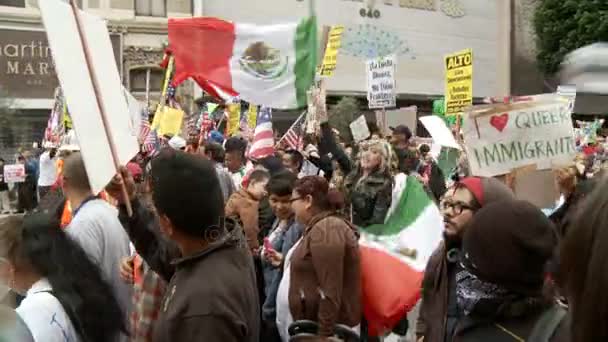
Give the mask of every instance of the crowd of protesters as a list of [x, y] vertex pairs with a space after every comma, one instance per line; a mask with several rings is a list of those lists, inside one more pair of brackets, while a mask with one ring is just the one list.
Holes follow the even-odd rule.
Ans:
[[[22, 298], [15, 311], [3, 306], [0, 329], [9, 341], [282, 341], [314, 340], [377, 341], [385, 336], [368, 336], [361, 300], [361, 270], [358, 238], [367, 226], [384, 223], [392, 204], [396, 174], [417, 178], [443, 214], [445, 228], [442, 241], [429, 260], [422, 283], [422, 296], [415, 326], [408, 326], [406, 316], [393, 331], [405, 342], [408, 331], [418, 341], [608, 341], [608, 330], [601, 322], [608, 307], [604, 261], [608, 242], [601, 230], [608, 217], [608, 182], [602, 178], [601, 164], [591, 161], [600, 151], [581, 157], [575, 166], [556, 170], [556, 181], [564, 201], [548, 215], [530, 203], [518, 200], [509, 185], [498, 179], [468, 176], [465, 169], [457, 170], [452, 178], [439, 168], [428, 145], [417, 145], [408, 126], [393, 127], [390, 141], [375, 131], [371, 138], [351, 147], [344, 145], [327, 120], [322, 120], [318, 135], [306, 136], [301, 150], [279, 148], [272, 154], [256, 160], [248, 159], [248, 142], [245, 138], [216, 136], [198, 147], [177, 136], [153, 156], [139, 156], [123, 167], [101, 195], [92, 193], [84, 163], [76, 147], [60, 153], [50, 148], [40, 156], [39, 166], [28, 165], [28, 156], [19, 157], [26, 166], [26, 181], [19, 186], [20, 201], [29, 214], [0, 217], [0, 283]], [[5, 211], [7, 185], [0, 179], [0, 210]], [[36, 188], [41, 200], [36, 210], [34, 201]], [[133, 211], [129, 215], [126, 200]]]

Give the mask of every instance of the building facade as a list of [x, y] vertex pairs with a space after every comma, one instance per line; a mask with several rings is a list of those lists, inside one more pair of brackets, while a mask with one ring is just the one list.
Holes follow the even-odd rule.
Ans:
[[[58, 81], [54, 71], [52, 58], [41, 20], [38, 4], [38, 0], [0, 0], [0, 155], [11, 159], [16, 148], [29, 149], [34, 141], [38, 141], [42, 138], [53, 103], [54, 94]], [[164, 75], [159, 66], [167, 43], [167, 17], [191, 17], [200, 7], [201, 0], [196, 3], [190, 0], [77, 0], [78, 6], [86, 11], [97, 15], [107, 20], [117, 65], [124, 84], [140, 101], [145, 102], [147, 78], [149, 79], [150, 91], [149, 103], [151, 107], [158, 102], [162, 80]], [[183, 98], [185, 103], [192, 103], [193, 87], [190, 82], [179, 89], [178, 95]]]
[[[382, 55], [395, 54], [398, 60], [397, 71], [398, 106], [417, 105], [420, 111], [430, 113], [432, 100], [443, 96], [445, 87], [444, 55], [471, 47], [474, 56], [473, 79], [473, 93], [476, 99], [510, 94], [511, 70], [510, 32], [511, 24], [511, 1], [490, 0], [317, 0], [314, 11], [317, 15], [320, 33], [330, 25], [342, 24], [346, 27], [334, 76], [327, 80], [329, 103], [343, 95], [357, 96], [364, 104], [366, 91], [365, 60]], [[167, 43], [167, 17], [214, 16], [233, 21], [261, 24], [278, 23], [301, 18], [311, 13], [311, 1], [305, 0], [76, 0], [82, 9], [106, 19], [110, 30], [117, 64], [125, 86], [138, 98], [144, 102], [148, 78], [151, 91], [151, 107], [158, 98], [163, 75], [158, 65]], [[53, 101], [53, 93], [58, 84], [36, 0], [0, 0], [0, 126], [0, 151], [16, 145], [25, 147], [42, 136]], [[192, 107], [192, 99], [201, 96], [200, 90], [190, 82], [179, 88], [183, 102]]]

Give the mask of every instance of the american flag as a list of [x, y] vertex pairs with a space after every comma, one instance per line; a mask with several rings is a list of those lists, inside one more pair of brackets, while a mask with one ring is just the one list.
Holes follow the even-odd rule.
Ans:
[[304, 122], [305, 124], [305, 112], [298, 117], [298, 118], [285, 134], [281, 140], [287, 144], [289, 148], [295, 150], [299, 150], [303, 149], [302, 133], [303, 127]]
[[156, 130], [151, 130], [147, 136], [146, 137], [142, 145], [142, 152], [146, 153], [150, 156], [154, 155], [159, 149], [160, 151], [160, 143]]
[[143, 144], [150, 133], [151, 131], [151, 127], [149, 119], [149, 112], [148, 108], [143, 108], [141, 117], [141, 121], [140, 132], [138, 138], [139, 144]]
[[273, 134], [271, 108], [261, 107], [257, 117], [257, 124], [254, 133], [254, 137], [249, 153], [249, 157], [253, 159], [261, 159], [270, 155], [274, 154], [274, 139]]

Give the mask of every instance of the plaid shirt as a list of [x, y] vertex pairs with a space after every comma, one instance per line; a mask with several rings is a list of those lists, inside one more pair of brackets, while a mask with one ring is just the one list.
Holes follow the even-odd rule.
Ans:
[[142, 258], [136, 254], [133, 262], [134, 266], [133, 308], [131, 316], [131, 336], [130, 340], [133, 342], [148, 342], [152, 340], [154, 324], [157, 320], [163, 298], [167, 284], [159, 275], [152, 271]]

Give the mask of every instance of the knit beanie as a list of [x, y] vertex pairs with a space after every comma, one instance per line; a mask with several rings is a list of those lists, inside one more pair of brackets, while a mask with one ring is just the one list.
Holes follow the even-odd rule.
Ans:
[[501, 286], [514, 292], [528, 295], [537, 294], [542, 290], [546, 263], [551, 256], [557, 241], [553, 225], [549, 219], [537, 208], [529, 202], [523, 201], [508, 200], [491, 203], [485, 206], [476, 213], [471, 223], [466, 230], [463, 238], [464, 264], [470, 271], [481, 279]]
[[494, 178], [476, 177], [468, 177], [459, 181], [459, 183], [470, 191], [481, 207], [497, 201], [510, 200], [514, 200], [515, 196], [511, 189], [507, 187], [504, 183]]

